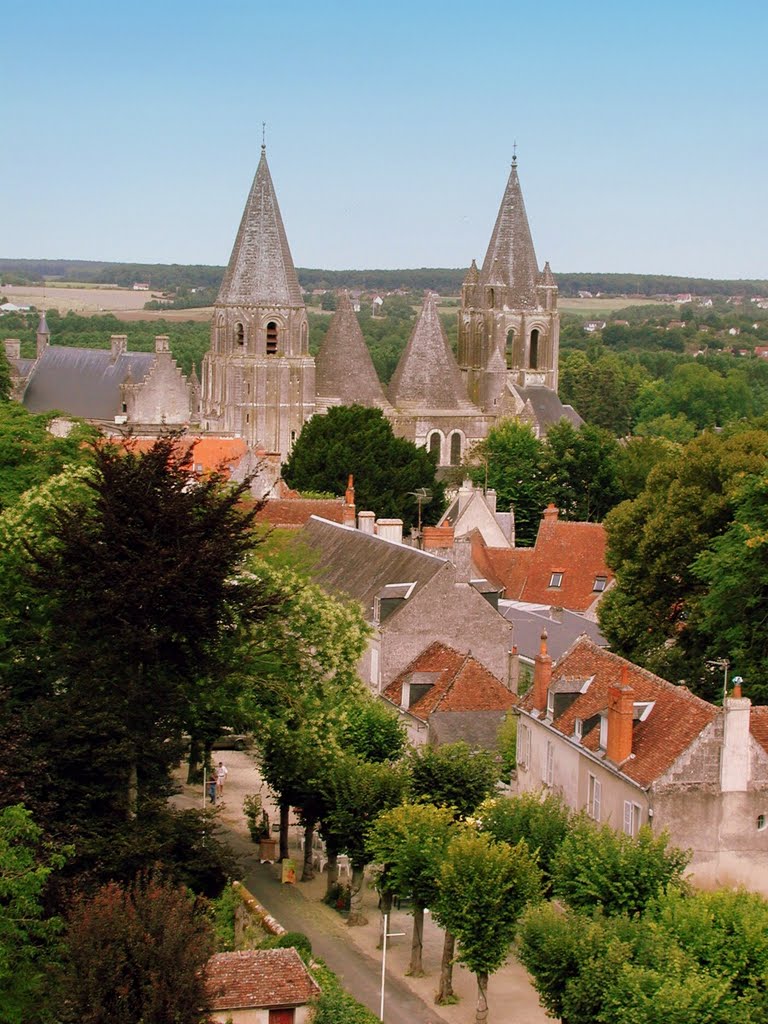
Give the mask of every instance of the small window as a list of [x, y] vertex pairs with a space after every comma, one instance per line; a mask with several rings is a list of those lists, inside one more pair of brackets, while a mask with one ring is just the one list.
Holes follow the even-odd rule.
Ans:
[[546, 760], [545, 769], [543, 777], [543, 781], [545, 785], [551, 788], [553, 786], [554, 768], [554, 744], [548, 740], [546, 752]]
[[237, 322], [234, 329], [235, 335], [235, 340], [238, 345], [244, 345], [244, 326], [241, 322]]
[[597, 576], [594, 581], [593, 588], [593, 592], [602, 592], [605, 590], [607, 583], [607, 576]]
[[520, 725], [519, 730], [517, 757], [518, 766], [523, 770], [527, 770], [530, 760], [530, 729], [524, 725]]
[[549, 588], [559, 588], [562, 586], [563, 576], [564, 574], [561, 572], [553, 572], [550, 579], [549, 584]]
[[601, 750], [607, 750], [608, 726], [608, 720], [607, 715], [603, 714], [600, 718], [599, 746]]
[[758, 831], [763, 831], [766, 827], [766, 818], [765, 814], [760, 814], [757, 818], [757, 827]]
[[602, 788], [601, 784], [591, 773], [588, 777], [588, 793], [587, 812], [590, 817], [597, 822], [600, 822], [601, 810], [601, 792]]
[[640, 827], [642, 810], [640, 806], [630, 801], [624, 801], [624, 812], [623, 829], [624, 833], [632, 837], [636, 837]]
[[441, 438], [439, 433], [436, 432], [431, 435], [429, 442], [429, 449], [430, 453], [436, 456], [439, 462], [441, 451]]
[[583, 719], [577, 718], [574, 722], [574, 738], [581, 742], [582, 737], [583, 727]]
[[278, 327], [276, 322], [271, 321], [267, 324], [266, 331], [266, 351], [267, 355], [273, 355], [277, 354], [278, 344]]
[[555, 702], [555, 696], [553, 691], [550, 688], [547, 692], [547, 700], [546, 717], [550, 719], [554, 718]]
[[459, 465], [461, 458], [461, 434], [458, 432], [454, 432], [451, 437], [450, 448], [450, 463], [453, 467]]
[[529, 367], [534, 370], [538, 369], [539, 356], [538, 352], [539, 344], [539, 329], [535, 329], [531, 332], [530, 341], [530, 354]]

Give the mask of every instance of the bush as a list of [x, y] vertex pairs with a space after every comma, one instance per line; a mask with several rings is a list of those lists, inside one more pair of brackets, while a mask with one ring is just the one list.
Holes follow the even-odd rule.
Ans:
[[318, 997], [313, 1024], [377, 1024], [378, 1018], [343, 989], [335, 975], [320, 961], [315, 961], [312, 965], [312, 972], [321, 988], [323, 993]]
[[295, 948], [304, 961], [309, 963], [312, 957], [312, 952], [311, 941], [305, 934], [298, 932], [288, 932], [279, 936], [271, 936], [259, 944], [259, 949]]

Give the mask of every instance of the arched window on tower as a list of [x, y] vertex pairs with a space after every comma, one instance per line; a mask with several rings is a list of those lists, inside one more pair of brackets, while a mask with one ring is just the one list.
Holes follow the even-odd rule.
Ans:
[[460, 433], [457, 431], [451, 435], [450, 444], [450, 464], [454, 466], [459, 465], [461, 460], [462, 438]]
[[278, 348], [278, 326], [276, 322], [271, 321], [266, 324], [266, 355], [276, 355]]
[[245, 342], [244, 326], [242, 322], [236, 322], [234, 329], [235, 341], [237, 345], [243, 346]]
[[488, 301], [487, 303], [489, 308], [492, 309], [494, 308], [495, 300], [495, 294], [493, 288], [489, 288], [487, 293], [488, 297]]
[[539, 330], [534, 328], [531, 332], [530, 341], [530, 352], [529, 365], [530, 369], [538, 369], [539, 354], [538, 350], [539, 346]]
[[441, 434], [435, 430], [430, 437], [429, 442], [429, 453], [436, 455], [438, 464], [440, 463], [441, 451]]
[[506, 348], [505, 352], [506, 360], [506, 365], [508, 369], [513, 368], [515, 363], [514, 349], [516, 336], [516, 333], [514, 329], [510, 329], [507, 333], [506, 340]]
[[306, 322], [303, 322], [301, 326], [301, 354], [304, 355], [308, 354], [308, 326]]

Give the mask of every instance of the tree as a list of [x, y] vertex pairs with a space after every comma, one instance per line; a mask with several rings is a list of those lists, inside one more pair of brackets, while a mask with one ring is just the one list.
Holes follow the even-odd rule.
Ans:
[[299, 490], [344, 493], [350, 473], [354, 478], [357, 507], [375, 511], [378, 516], [402, 518], [406, 529], [416, 522], [417, 506], [412, 493], [423, 487], [433, 492], [432, 502], [424, 506], [424, 517], [427, 523], [437, 522], [444, 505], [443, 487], [436, 479], [436, 457], [423, 448], [393, 434], [391, 425], [380, 410], [354, 405], [331, 408], [326, 416], [314, 416], [301, 432], [283, 469], [286, 482]]
[[3, 347], [0, 351], [0, 404], [9, 401], [11, 390], [11, 378], [10, 365]]
[[[588, 424], [605, 429], [618, 436], [629, 434], [633, 424], [632, 410], [640, 385], [647, 377], [647, 373], [638, 365], [599, 347], [595, 353], [568, 351], [561, 356], [559, 394], [563, 402], [573, 405]], [[603, 341], [607, 344], [612, 340], [611, 332], [621, 332], [623, 328], [608, 325], [603, 333]]]
[[499, 777], [499, 765], [496, 756], [491, 752], [472, 748], [464, 741], [434, 747], [426, 745], [412, 751], [407, 759], [411, 778], [411, 792], [414, 799], [439, 806], [451, 807], [457, 817], [465, 818], [472, 814], [485, 798], [492, 792]]
[[423, 976], [422, 954], [424, 910], [436, 901], [438, 894], [438, 881], [446, 851], [457, 829], [452, 809], [425, 804], [405, 804], [379, 814], [368, 835], [367, 846], [372, 859], [384, 867], [383, 887], [390, 893], [410, 897], [414, 905], [411, 957], [408, 975]]
[[584, 815], [576, 819], [555, 856], [552, 868], [554, 894], [573, 908], [589, 911], [597, 908], [607, 915], [637, 915], [644, 911], [651, 900], [666, 892], [669, 888], [682, 884], [683, 873], [690, 860], [690, 852], [670, 846], [667, 832], [656, 837], [649, 826], [643, 826], [636, 837], [617, 832], [609, 825], [597, 826]]
[[548, 886], [551, 878], [553, 862], [568, 832], [570, 824], [570, 814], [562, 799], [551, 794], [545, 795], [531, 792], [520, 794], [512, 798], [500, 797], [485, 801], [478, 810], [477, 815], [481, 828], [496, 840], [514, 846], [521, 840], [525, 842], [538, 865]]
[[531, 545], [535, 540], [542, 512], [547, 503], [547, 491], [543, 466], [543, 443], [537, 439], [531, 427], [512, 418], [500, 422], [490, 430], [487, 437], [473, 447], [468, 457], [468, 472], [475, 485], [495, 489], [497, 494], [497, 506], [501, 511], [513, 507], [517, 541]]
[[79, 1024], [134, 1024], [138, 1021], [151, 1021], [155, 1024], [203, 1024], [208, 1020], [209, 1002], [205, 987], [204, 968], [213, 951], [213, 930], [203, 906], [182, 888], [171, 886], [155, 875], [140, 875], [129, 888], [112, 881], [91, 896], [76, 899], [67, 928], [68, 968], [66, 979], [66, 1019]]
[[488, 1018], [487, 990], [488, 976], [499, 969], [507, 957], [520, 915], [527, 904], [540, 898], [541, 876], [524, 841], [513, 847], [496, 843], [480, 832], [457, 835], [448, 848], [439, 879], [439, 897], [433, 909], [439, 922], [457, 938], [459, 946], [458, 960], [476, 975], [478, 988], [475, 1024], [485, 1024]]
[[547, 496], [561, 511], [565, 519], [580, 521], [602, 521], [604, 517], [624, 496], [619, 489], [616, 465], [620, 449], [618, 442], [606, 431], [598, 427], [586, 425], [577, 430], [569, 421], [563, 419], [548, 430], [542, 453], [542, 470], [547, 480]]
[[45, 888], [52, 871], [63, 865], [67, 851], [54, 852], [44, 847], [41, 829], [34, 823], [30, 814], [20, 804], [3, 808], [0, 812], [0, 1001], [3, 1021], [7, 1024], [25, 1024], [40, 1012], [44, 1003], [46, 974], [57, 955], [57, 943], [62, 921], [55, 917], [46, 917], [43, 900]]

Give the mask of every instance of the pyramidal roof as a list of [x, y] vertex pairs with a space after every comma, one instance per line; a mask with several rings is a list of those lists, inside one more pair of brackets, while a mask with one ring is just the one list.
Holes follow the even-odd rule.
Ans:
[[539, 272], [518, 176], [516, 160], [514, 160], [480, 275], [480, 282], [485, 285], [502, 285], [511, 288], [514, 305], [522, 307], [533, 307], [537, 305], [536, 286], [539, 276]]
[[217, 299], [217, 304], [303, 306], [302, 295], [289, 247], [267, 161], [265, 146], [262, 146], [261, 157], [247, 201], [228, 266]]
[[406, 348], [400, 359], [388, 389], [389, 398], [394, 407], [433, 410], [447, 409], [464, 410], [468, 412], [477, 411], [467, 397], [460, 370], [448, 342], [438, 315], [434, 295], [428, 293]]
[[357, 404], [372, 406], [392, 411], [378, 377], [348, 294], [345, 290], [338, 295], [336, 311], [333, 316], [324, 340], [315, 360], [316, 372], [316, 391], [319, 396], [337, 399], [344, 405]]

